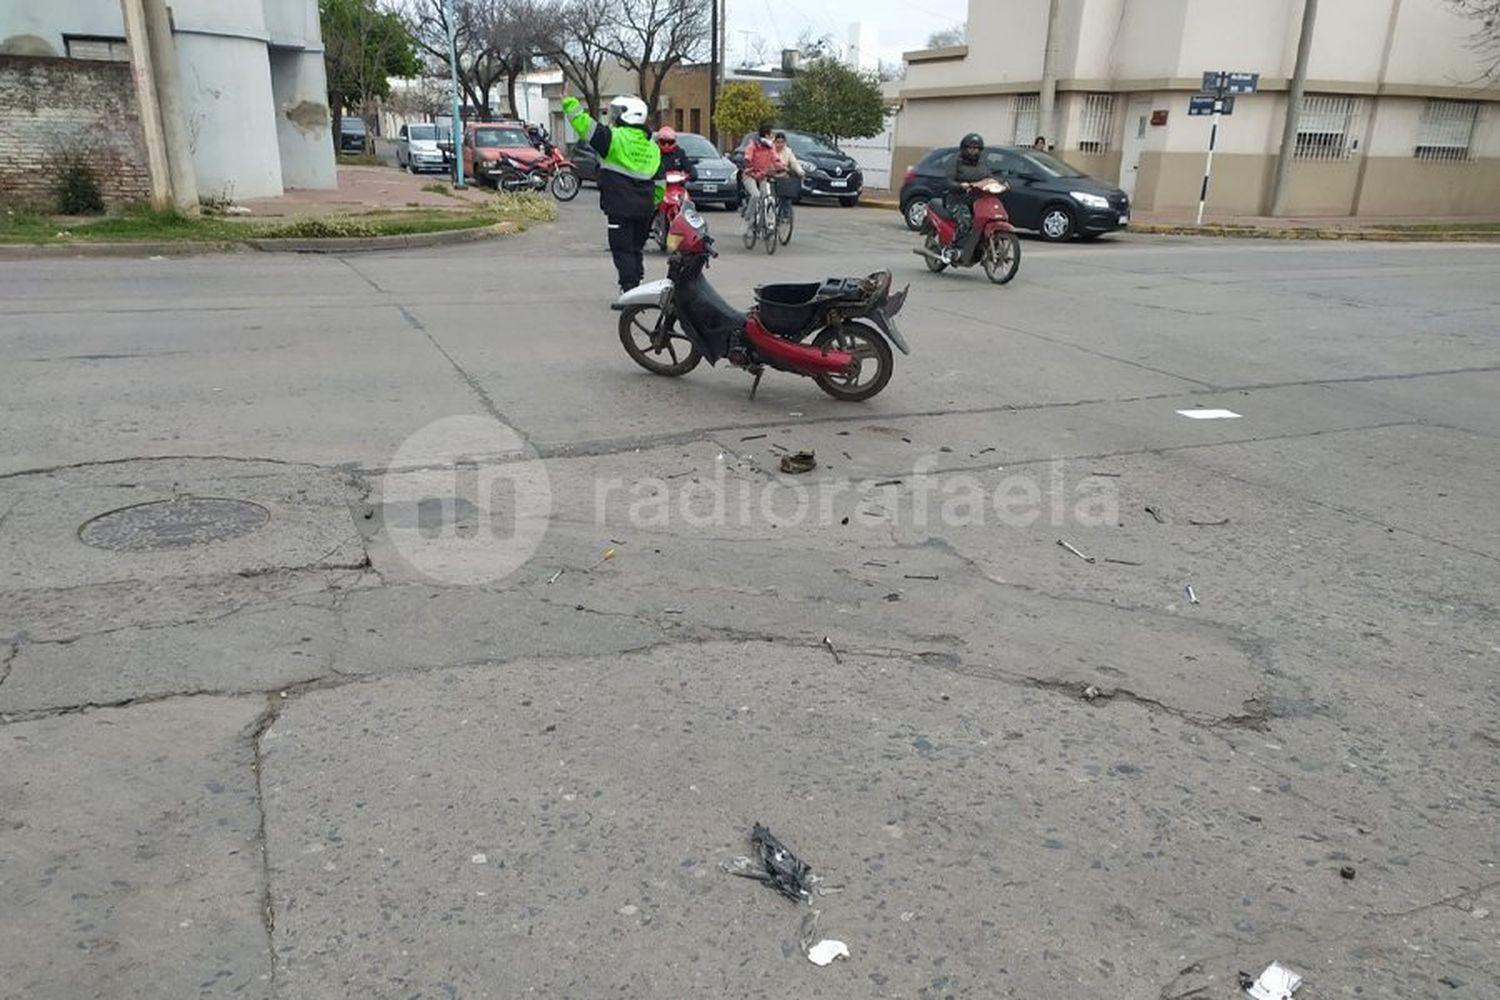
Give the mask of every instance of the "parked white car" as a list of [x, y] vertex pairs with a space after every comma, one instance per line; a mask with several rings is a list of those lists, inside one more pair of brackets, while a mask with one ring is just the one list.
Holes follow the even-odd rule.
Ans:
[[438, 137], [437, 126], [431, 123], [419, 123], [401, 126], [398, 134], [397, 155], [398, 166], [403, 167], [414, 173], [429, 171], [441, 172], [446, 169], [444, 157], [437, 144]]

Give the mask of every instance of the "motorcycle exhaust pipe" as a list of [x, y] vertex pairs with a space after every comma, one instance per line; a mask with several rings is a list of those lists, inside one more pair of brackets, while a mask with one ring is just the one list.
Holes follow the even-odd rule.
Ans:
[[914, 248], [912, 252], [930, 261], [947, 265], [953, 262], [938, 254], [932, 252], [925, 248]]

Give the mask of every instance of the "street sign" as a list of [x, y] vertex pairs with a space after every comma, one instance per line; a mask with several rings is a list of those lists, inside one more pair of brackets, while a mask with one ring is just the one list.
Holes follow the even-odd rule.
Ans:
[[1234, 106], [1234, 98], [1231, 96], [1220, 99], [1212, 95], [1198, 95], [1191, 97], [1188, 112], [1189, 116], [1202, 116], [1211, 115], [1217, 112], [1224, 115], [1232, 115]]
[[1260, 74], [1247, 72], [1205, 71], [1202, 75], [1202, 90], [1206, 93], [1248, 94], [1257, 92]]

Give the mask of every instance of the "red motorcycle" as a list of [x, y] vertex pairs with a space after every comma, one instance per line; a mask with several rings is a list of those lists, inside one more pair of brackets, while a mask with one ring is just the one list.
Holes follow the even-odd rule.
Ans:
[[649, 372], [672, 377], [688, 374], [706, 357], [712, 366], [722, 359], [753, 374], [752, 398], [767, 367], [812, 378], [823, 391], [838, 400], [863, 401], [878, 394], [890, 379], [893, 367], [892, 343], [904, 354], [911, 353], [893, 319], [905, 302], [908, 289], [892, 295], [890, 271], [878, 271], [865, 278], [830, 278], [820, 282], [763, 285], [756, 289], [756, 305], [746, 314], [723, 301], [702, 274], [710, 258], [716, 255], [703, 218], [689, 201], [670, 224], [666, 245], [670, 253], [667, 278], [643, 284], [623, 294], [612, 307], [621, 312], [618, 334], [628, 355]]
[[668, 237], [671, 224], [680, 213], [683, 207], [692, 204], [686, 188], [687, 174], [681, 171], [671, 170], [665, 174], [665, 193], [651, 224], [650, 237], [655, 240], [663, 252], [667, 251]]
[[548, 182], [552, 195], [560, 201], [567, 202], [576, 197], [581, 188], [581, 180], [575, 164], [556, 147], [547, 143], [539, 148], [545, 155], [535, 163], [534, 169], [542, 176], [549, 178]]
[[923, 257], [930, 271], [941, 272], [949, 267], [970, 267], [980, 262], [991, 282], [1004, 285], [1015, 276], [1020, 264], [1021, 248], [1000, 196], [1007, 188], [997, 180], [990, 179], [978, 185], [979, 194], [972, 205], [973, 219], [968, 233], [960, 245], [955, 244], [959, 222], [945, 211], [940, 198], [931, 201], [921, 230], [925, 237], [924, 246], [913, 251]]

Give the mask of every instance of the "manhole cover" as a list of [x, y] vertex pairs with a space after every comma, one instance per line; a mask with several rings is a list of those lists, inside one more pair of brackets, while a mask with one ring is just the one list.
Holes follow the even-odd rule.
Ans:
[[267, 524], [271, 515], [266, 508], [248, 501], [206, 497], [189, 497], [140, 504], [108, 512], [85, 522], [79, 529], [79, 537], [85, 544], [113, 551], [134, 552], [173, 550], [246, 535]]

